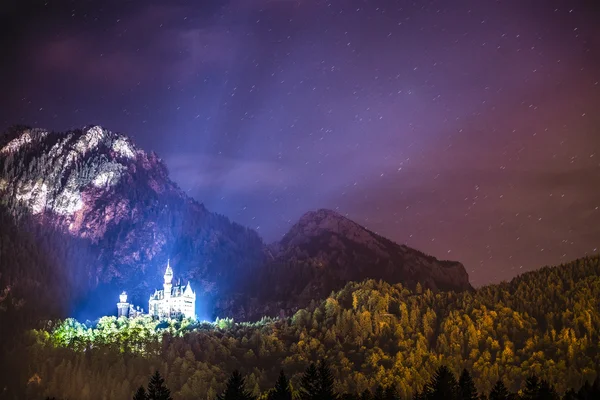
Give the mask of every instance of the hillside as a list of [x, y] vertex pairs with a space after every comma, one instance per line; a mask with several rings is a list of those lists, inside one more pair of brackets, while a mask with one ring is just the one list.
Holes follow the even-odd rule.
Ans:
[[176, 399], [212, 398], [223, 389], [227, 376], [237, 367], [247, 376], [247, 387], [256, 394], [271, 386], [281, 368], [298, 383], [299, 375], [312, 360], [327, 359], [332, 367], [337, 392], [359, 393], [379, 385], [396, 387], [401, 399], [409, 398], [428, 381], [439, 364], [447, 365], [457, 376], [464, 367], [471, 371], [478, 390], [488, 393], [497, 379], [502, 378], [512, 392], [518, 390], [526, 377], [533, 373], [554, 383], [561, 393], [568, 387], [578, 387], [597, 378], [600, 364], [600, 257], [595, 256], [525, 274], [507, 282], [461, 293], [424, 291], [419, 294], [404, 287], [371, 280], [360, 283], [350, 283], [324, 301], [297, 312], [292, 319], [256, 324], [235, 324], [222, 320], [217, 327], [180, 324], [158, 326], [152, 321], [103, 319], [95, 328], [68, 321], [46, 331], [34, 331], [28, 339], [28, 361], [17, 381], [27, 385], [29, 393], [84, 399], [128, 398], [134, 389], [145, 383], [149, 371], [159, 370]]
[[[97, 125], [62, 133], [16, 126], [0, 138], [0, 204], [4, 218], [14, 217], [13, 229], [29, 232], [34, 254], [43, 251], [35, 248], [39, 242], [50, 260], [43, 273], [32, 273], [39, 267], [23, 258], [18, 242], [8, 246], [13, 264], [22, 264], [21, 268], [3, 267], [0, 285], [18, 287], [23, 280], [20, 274], [37, 276], [37, 280], [23, 285], [35, 285], [49, 297], [56, 297], [57, 287], [46, 284], [47, 276], [62, 277], [59, 289], [71, 298], [80, 297], [80, 303], [66, 300], [63, 308], [72, 308], [91, 298], [93, 307], [104, 301], [103, 312], [112, 312], [115, 303], [107, 298], [126, 288], [135, 303], [147, 308], [148, 294], [161, 283], [166, 262], [169, 257], [179, 279], [192, 281], [202, 303], [207, 305], [203, 316], [230, 315], [239, 320], [286, 313], [308, 304], [309, 300], [323, 298], [350, 280], [380, 278], [414, 287], [418, 283], [433, 290], [470, 290], [467, 273], [460, 263], [441, 262], [406, 247], [397, 245], [330, 211], [323, 210], [305, 215], [280, 242], [267, 247], [256, 232], [209, 211], [201, 204], [186, 195], [169, 177], [167, 167], [157, 155], [140, 150], [127, 136], [110, 132]], [[345, 229], [336, 231], [331, 229], [330, 221], [339, 221]], [[265, 287], [264, 282], [274, 282], [274, 286]], [[319, 227], [313, 231], [305, 229], [312, 226]], [[51, 236], [53, 245], [45, 244]]]

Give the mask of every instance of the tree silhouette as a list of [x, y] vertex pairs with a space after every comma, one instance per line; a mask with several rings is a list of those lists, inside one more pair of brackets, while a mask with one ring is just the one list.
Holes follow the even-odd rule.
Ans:
[[378, 385], [377, 384], [374, 395], [374, 400], [384, 400], [385, 398], [385, 391], [383, 387], [384, 386]]
[[360, 396], [360, 400], [372, 400], [373, 398], [372, 394], [371, 393], [368, 389], [365, 389]]
[[425, 391], [425, 398], [428, 400], [458, 400], [458, 384], [454, 375], [447, 366], [440, 366], [436, 372], [432, 381], [427, 387]]
[[338, 397], [334, 390], [334, 379], [331, 370], [325, 360], [321, 360], [319, 363], [318, 369], [319, 385], [318, 390], [319, 396], [319, 400], [334, 400]]
[[543, 379], [540, 383], [538, 392], [537, 396], [537, 400], [560, 400], [559, 396], [552, 385], [547, 381]]
[[508, 400], [509, 398], [509, 394], [508, 390], [504, 384], [502, 380], [498, 380], [495, 384], [491, 391], [489, 396], [489, 400]]
[[300, 396], [302, 400], [319, 400], [319, 373], [315, 364], [311, 363], [307, 368], [304, 373], [301, 379], [300, 386]]
[[285, 375], [283, 370], [281, 370], [273, 391], [269, 395], [269, 400], [292, 400], [292, 395], [289, 381]]
[[166, 386], [163, 379], [157, 370], [152, 376], [148, 385], [147, 400], [172, 400], [170, 394], [170, 390]]
[[458, 382], [459, 388], [460, 400], [480, 400], [473, 380], [469, 372], [465, 369], [463, 369]]
[[521, 398], [523, 400], [538, 400], [538, 395], [540, 388], [540, 380], [535, 374], [530, 376], [526, 379], [525, 386], [522, 393]]
[[240, 373], [235, 369], [227, 382], [226, 388], [223, 393], [217, 396], [217, 400], [255, 400], [255, 397], [249, 392], [245, 390], [245, 380]]
[[399, 396], [396, 388], [393, 384], [386, 387], [386, 388], [384, 392], [384, 399], [387, 400], [398, 400], [399, 398]]
[[133, 400], [147, 400], [148, 398], [146, 391], [143, 386], [140, 386], [135, 393], [133, 397]]

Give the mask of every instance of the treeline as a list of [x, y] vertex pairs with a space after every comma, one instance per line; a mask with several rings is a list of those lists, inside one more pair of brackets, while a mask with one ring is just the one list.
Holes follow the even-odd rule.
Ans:
[[293, 318], [253, 324], [239, 324], [223, 319], [218, 326], [177, 321], [159, 324], [142, 318], [133, 320], [106, 318], [93, 325], [68, 320], [44, 330], [33, 330], [27, 338], [27, 367], [20, 380], [35, 397], [52, 396], [83, 399], [126, 398], [145, 381], [148, 371], [159, 370], [172, 390], [174, 399], [198, 399], [199, 394], [210, 400], [220, 393], [230, 371], [236, 369], [245, 374], [247, 389], [256, 397], [268, 390], [282, 368], [297, 383], [310, 362], [326, 359], [331, 367], [337, 393], [362, 393], [366, 390], [375, 391], [378, 385], [395, 388], [400, 398], [410, 399], [431, 380], [440, 364], [457, 374], [464, 369], [469, 369], [478, 392], [489, 393], [500, 378], [510, 392], [517, 392], [532, 374], [554, 384], [560, 394], [595, 380], [600, 369], [600, 257], [589, 257], [563, 266], [542, 269], [516, 278], [512, 282], [489, 286], [470, 293], [433, 293], [427, 290], [412, 291], [402, 286], [373, 281], [349, 284], [323, 301], [296, 313]]
[[[578, 390], [570, 389], [561, 397], [550, 383], [533, 375], [528, 377], [522, 389], [515, 393], [509, 391], [502, 380], [496, 381], [489, 393], [479, 393], [468, 370], [464, 369], [458, 378], [445, 366], [440, 366], [431, 380], [411, 398], [415, 400], [580, 400], [600, 399], [600, 382], [598, 378], [591, 386], [588, 381]], [[311, 363], [295, 387], [282, 369], [273, 387], [258, 397], [246, 388], [245, 378], [236, 370], [231, 374], [222, 393], [216, 396], [213, 400], [381, 400], [402, 400], [394, 386], [385, 387], [378, 385], [373, 393], [368, 389], [360, 393], [337, 393], [334, 384], [334, 378], [331, 370], [325, 361], [321, 361], [317, 364]], [[172, 394], [158, 370], [149, 379], [148, 387], [140, 386], [132, 397], [133, 400], [173, 400]], [[201, 393], [198, 398], [205, 398]]]

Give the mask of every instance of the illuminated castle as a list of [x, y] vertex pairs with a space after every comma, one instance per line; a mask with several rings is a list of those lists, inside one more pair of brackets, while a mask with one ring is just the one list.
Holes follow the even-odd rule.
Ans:
[[159, 318], [173, 318], [182, 315], [188, 318], [195, 318], [195, 305], [196, 295], [192, 289], [189, 282], [185, 286], [179, 285], [172, 286], [173, 272], [169, 261], [164, 276], [163, 290], [156, 290], [154, 294], [150, 296], [149, 303], [149, 314]]
[[[196, 295], [188, 282], [186, 286], [179, 285], [172, 286], [173, 272], [169, 261], [164, 276], [163, 290], [155, 290], [155, 293], [150, 296], [149, 303], [149, 315], [161, 319], [175, 318], [179, 316], [195, 319], [195, 305]], [[120, 295], [120, 300], [117, 304], [118, 313], [118, 317], [134, 318], [143, 314], [143, 310], [128, 303], [126, 291]]]

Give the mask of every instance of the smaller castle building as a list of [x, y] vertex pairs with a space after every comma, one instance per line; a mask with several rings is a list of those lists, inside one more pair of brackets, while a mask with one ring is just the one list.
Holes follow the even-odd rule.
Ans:
[[118, 313], [118, 317], [134, 318], [138, 316], [143, 314], [143, 310], [138, 305], [137, 309], [133, 304], [128, 303], [127, 298], [127, 294], [124, 290], [120, 296], [120, 300], [117, 304]]

